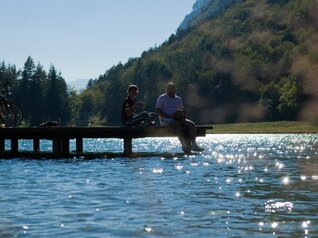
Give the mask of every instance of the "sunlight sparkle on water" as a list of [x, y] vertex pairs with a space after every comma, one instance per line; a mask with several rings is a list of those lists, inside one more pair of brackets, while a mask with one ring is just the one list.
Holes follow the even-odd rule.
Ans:
[[312, 178], [312, 180], [318, 180], [318, 176], [317, 175], [313, 175]]
[[278, 223], [277, 222], [273, 222], [271, 225], [271, 227], [275, 229], [276, 228], [278, 227]]
[[289, 183], [289, 177], [284, 177], [283, 179], [283, 183], [284, 185], [288, 185]]
[[288, 201], [287, 202], [283, 202], [272, 200], [270, 200], [265, 203], [265, 212], [273, 213], [280, 212], [291, 212], [293, 208], [293, 203]]
[[183, 166], [179, 164], [175, 166], [174, 167], [178, 170], [182, 170], [183, 168]]
[[178, 212], [180, 215], [184, 215], [186, 213], [183, 211]]
[[163, 173], [163, 169], [161, 168], [154, 168], [153, 171], [153, 173], [158, 174], [162, 174]]
[[258, 223], [259, 227], [259, 229], [261, 232], [264, 225], [264, 222], [260, 222]]
[[284, 168], [284, 164], [279, 162], [275, 162], [277, 163], [275, 164], [278, 169], [280, 169]]
[[[317, 219], [318, 165], [318, 135], [279, 135], [208, 135], [198, 141], [206, 150], [201, 153], [195, 153], [191, 156], [180, 156], [182, 149], [178, 139], [162, 138], [133, 140], [133, 149], [137, 152], [156, 152], [164, 154], [135, 159], [123, 157], [107, 159], [97, 158], [88, 160], [83, 157], [57, 160], [35, 160], [25, 159], [1, 160], [0, 173], [2, 178], [0, 182], [1, 198], [0, 236], [15, 237], [25, 236], [32, 237], [49, 237], [55, 234], [59, 237], [73, 236], [78, 238], [95, 237], [115, 237], [122, 238], [155, 236], [160, 237], [265, 237], [316, 237], [318, 233]], [[122, 152], [123, 140], [85, 140], [84, 151], [101, 151]], [[76, 150], [76, 139], [69, 142], [71, 151]], [[33, 146], [31, 140], [29, 147]]]
[[234, 155], [230, 154], [228, 154], [224, 157], [227, 159], [232, 160], [235, 158]]
[[154, 230], [150, 227], [146, 227], [145, 230], [147, 232], [152, 232]]
[[302, 226], [303, 228], [307, 228], [310, 223], [310, 221], [304, 221], [306, 222], [302, 222]]

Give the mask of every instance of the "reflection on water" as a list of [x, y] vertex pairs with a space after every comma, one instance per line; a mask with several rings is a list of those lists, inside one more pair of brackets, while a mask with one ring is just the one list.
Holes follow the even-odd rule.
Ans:
[[[0, 237], [227, 237], [318, 237], [317, 199], [318, 195], [318, 135], [210, 135], [205, 138], [199, 138], [199, 143], [207, 149], [203, 152], [195, 155], [170, 158], [161, 157], [100, 159], [89, 160], [81, 159], [38, 160], [24, 159], [0, 160], [0, 212]], [[177, 139], [166, 138], [138, 139], [133, 142], [135, 150], [140, 151], [179, 153], [181, 150]], [[122, 140], [86, 140], [85, 151], [109, 151], [120, 152], [122, 148]], [[20, 141], [21, 145], [27, 150], [31, 146], [29, 141]]]
[[270, 200], [265, 203], [265, 212], [270, 212], [274, 213], [278, 212], [282, 212], [286, 211], [287, 212], [291, 212], [293, 207], [293, 203], [289, 202], [277, 202], [274, 200]]

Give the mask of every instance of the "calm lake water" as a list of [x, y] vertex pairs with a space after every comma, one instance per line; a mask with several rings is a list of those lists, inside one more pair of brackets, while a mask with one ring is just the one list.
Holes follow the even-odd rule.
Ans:
[[[42, 160], [22, 159], [0, 160], [0, 237], [173, 237], [318, 237], [318, 135], [209, 135], [204, 138], [198, 138], [198, 142], [206, 148], [204, 152], [196, 155], [171, 157], [120, 158], [109, 159], [99, 158], [87, 160], [80, 158], [68, 159]], [[177, 139], [161, 138], [159, 139], [140, 139], [132, 141], [135, 151], [154, 151], [174, 153], [182, 152]], [[84, 150], [91, 151], [110, 151], [118, 152], [122, 150], [122, 140], [87, 140]], [[21, 146], [27, 149], [32, 145], [27, 141], [22, 141]], [[42, 143], [42, 148], [51, 144]]]

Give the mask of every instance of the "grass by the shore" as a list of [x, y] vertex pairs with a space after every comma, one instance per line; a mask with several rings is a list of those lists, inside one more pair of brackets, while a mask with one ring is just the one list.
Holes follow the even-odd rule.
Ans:
[[213, 125], [213, 129], [208, 131], [207, 133], [211, 134], [244, 133], [248, 133], [246, 134], [253, 133], [318, 133], [318, 123], [314, 124], [309, 122], [291, 121], [280, 121], [278, 122], [268, 122], [246, 123], [224, 124], [217, 124]]

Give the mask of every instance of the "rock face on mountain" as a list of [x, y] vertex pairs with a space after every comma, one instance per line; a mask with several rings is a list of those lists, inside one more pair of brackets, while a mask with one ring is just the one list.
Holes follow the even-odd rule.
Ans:
[[194, 4], [192, 10], [192, 12], [187, 15], [179, 27], [178, 30], [185, 30], [207, 19], [212, 19], [219, 16], [229, 7], [233, 4], [243, 1], [241, 0], [197, 0]]

